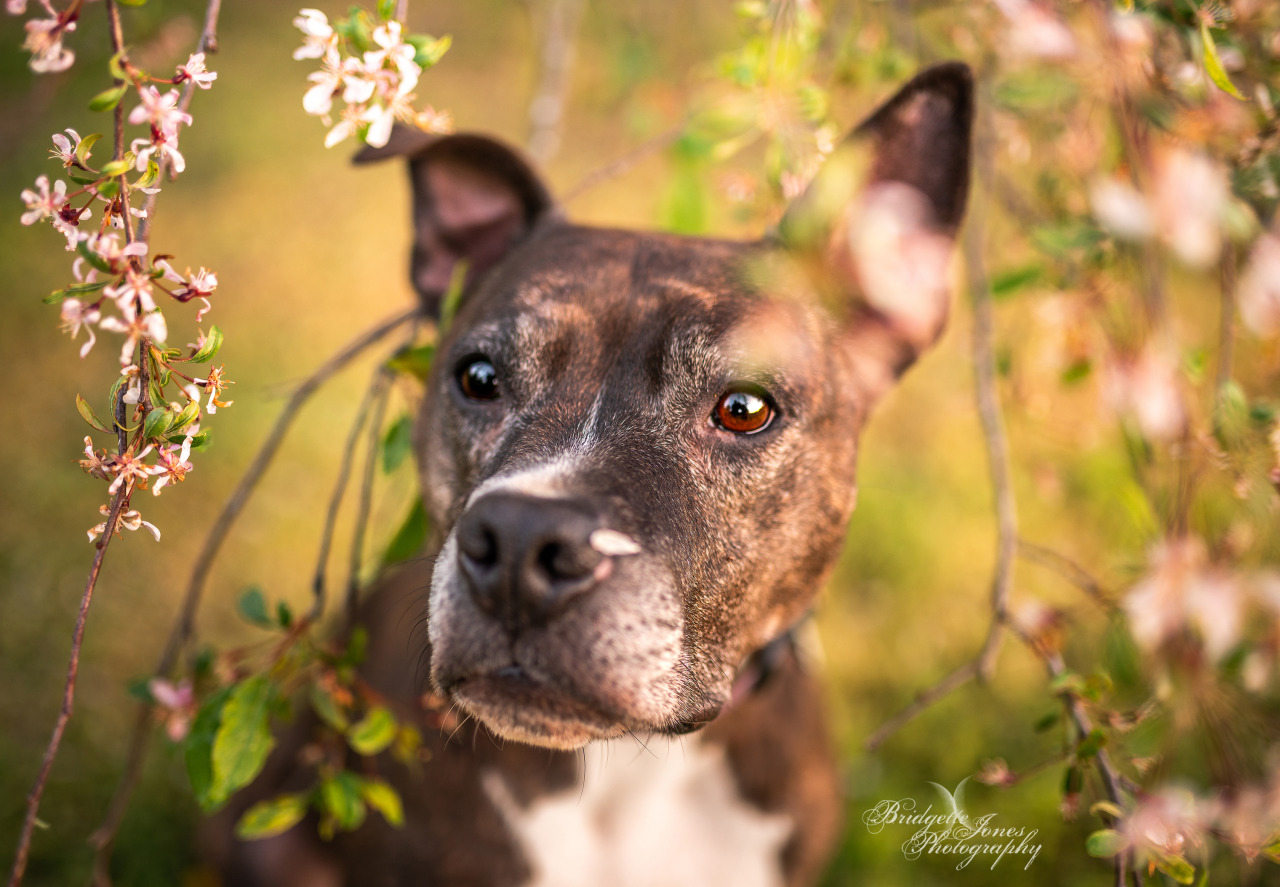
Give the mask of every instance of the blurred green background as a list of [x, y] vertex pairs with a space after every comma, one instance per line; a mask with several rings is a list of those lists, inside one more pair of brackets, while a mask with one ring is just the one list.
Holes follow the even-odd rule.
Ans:
[[[357, 332], [412, 303], [407, 281], [408, 197], [399, 163], [353, 169], [350, 142], [326, 151], [321, 124], [300, 109], [310, 62], [293, 62], [292, 5], [226, 0], [213, 90], [195, 96], [193, 125], [181, 135], [189, 170], [160, 195], [152, 251], [177, 255], [176, 265], [216, 269], [220, 283], [211, 317], [227, 335], [222, 354], [236, 404], [206, 422], [214, 441], [182, 488], [134, 502], [165, 533], [161, 544], [135, 533], [110, 549], [88, 627], [75, 714], [47, 790], [26, 884], [85, 884], [92, 855], [87, 843], [116, 784], [135, 707], [125, 686], [153, 668], [204, 534], [294, 383]], [[884, 404], [863, 442], [860, 501], [844, 558], [820, 607], [818, 625], [825, 646], [832, 725], [841, 752], [848, 803], [845, 837], [827, 884], [1106, 884], [1111, 868], [1081, 851], [1094, 820], [1064, 821], [1058, 810], [1063, 766], [1056, 763], [1009, 790], [969, 785], [970, 810], [997, 813], [997, 824], [1037, 830], [1045, 849], [1027, 872], [1019, 859], [957, 871], [951, 858], [904, 860], [905, 827], [869, 835], [861, 814], [882, 799], [936, 800], [930, 781], [953, 786], [995, 756], [1024, 771], [1061, 749], [1061, 728], [1037, 734], [1031, 726], [1054, 707], [1041, 663], [1020, 646], [1006, 644], [993, 683], [963, 688], [913, 722], [873, 755], [862, 750], [864, 738], [919, 690], [972, 657], [983, 641], [996, 536], [986, 458], [973, 400], [967, 303], [960, 297], [946, 339]], [[69, 258], [56, 234], [19, 225], [19, 191], [57, 167], [45, 159], [54, 131], [107, 131], [108, 119], [84, 109], [107, 80], [102, 6], [91, 3], [75, 36], [78, 63], [64, 75], [36, 76], [27, 71], [19, 18], [0, 20], [0, 194], [10, 195], [0, 222], [5, 431], [0, 440], [0, 870], [8, 870], [25, 798], [58, 708], [75, 611], [93, 551], [83, 532], [98, 521], [105, 490], [75, 467], [87, 428], [74, 410], [77, 391], [102, 411], [117, 352], [109, 336], [82, 362], [41, 297], [69, 280]], [[561, 150], [545, 172], [558, 190], [679, 123], [711, 59], [741, 40], [730, 4], [705, 0], [619, 0], [588, 4], [580, 35]], [[1081, 420], [1097, 411], [1097, 394], [1089, 385], [1039, 390], [1036, 403], [1009, 416], [1023, 534], [1089, 564], [1109, 584], [1130, 579], [1142, 566], [1147, 538], [1123, 451], [1109, 433]], [[224, 645], [250, 633], [234, 616], [234, 597], [249, 584], [303, 605], [339, 453], [374, 357], [369, 357], [329, 386], [303, 414], [278, 461], [234, 531], [213, 575], [199, 627], [204, 640]], [[455, 114], [457, 125], [523, 142], [538, 72], [538, 5], [494, 0], [448, 3], [416, 0], [409, 15], [414, 30], [454, 34], [454, 48], [418, 87], [422, 98]], [[952, 6], [853, 2], [831, 12], [831, 31], [851, 60], [835, 93], [836, 119], [848, 127], [920, 62], [921, 33], [946, 34]], [[114, 873], [120, 885], [204, 884], [191, 842], [197, 815], [178, 755], [158, 740], [118, 842]], [[660, 150], [567, 207], [580, 222], [653, 228], [672, 223], [674, 159]], [[204, 8], [200, 3], [155, 0], [125, 12], [125, 28], [142, 66], [161, 71], [186, 58]], [[1105, 621], [1056, 575], [1022, 562], [1015, 593], [1065, 607], [1090, 638], [1105, 638]], [[373, 534], [382, 541], [393, 531], [412, 492], [411, 476], [402, 473], [379, 495]], [[700, 224], [708, 233], [747, 237], [760, 229], [714, 202]], [[1029, 336], [1033, 307], [1005, 302], [997, 315], [1001, 340]], [[192, 330], [194, 307], [167, 309], [171, 331]], [[990, 242], [1015, 223], [996, 217]]]

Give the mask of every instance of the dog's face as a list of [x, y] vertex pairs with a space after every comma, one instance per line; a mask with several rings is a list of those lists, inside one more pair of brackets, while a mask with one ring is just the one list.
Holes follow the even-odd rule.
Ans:
[[428, 617], [433, 682], [498, 735], [549, 747], [570, 748], [627, 731], [684, 732], [716, 717], [745, 658], [793, 625], [807, 610], [838, 552], [854, 502], [857, 436], [872, 404], [941, 329], [946, 314], [945, 263], [967, 190], [971, 89], [967, 69], [951, 64], [918, 76], [854, 134], [871, 156], [865, 184], [854, 188], [843, 160], [830, 167], [784, 221], [781, 237], [754, 243], [734, 243], [578, 227], [559, 220], [528, 167], [494, 143], [464, 136], [433, 142], [413, 157], [419, 236], [414, 275], [425, 298], [437, 298], [460, 260], [468, 262], [469, 276], [457, 314], [437, 352], [420, 427], [420, 461], [428, 511], [443, 543], [434, 567]]

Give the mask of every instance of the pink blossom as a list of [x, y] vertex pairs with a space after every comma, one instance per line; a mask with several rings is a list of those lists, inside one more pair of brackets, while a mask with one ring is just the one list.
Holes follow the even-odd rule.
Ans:
[[1240, 280], [1238, 292], [1239, 308], [1242, 320], [1258, 336], [1270, 336], [1280, 332], [1280, 236], [1273, 233], [1265, 233], [1259, 238], [1251, 252], [1248, 266]]
[[134, 306], [143, 314], [156, 310], [156, 306], [152, 296], [150, 276], [131, 266], [126, 268], [124, 275], [116, 285], [107, 286], [104, 290], [104, 295], [116, 303], [122, 314], [127, 312], [126, 306]]
[[1152, 551], [1150, 572], [1129, 591], [1122, 604], [1127, 615], [1135, 641], [1143, 648], [1153, 652], [1189, 628], [1197, 629], [1208, 658], [1217, 661], [1233, 648], [1239, 638], [1243, 625], [1244, 597], [1240, 583], [1233, 576], [1209, 566], [1203, 542], [1196, 538], [1167, 539]]
[[1167, 352], [1149, 347], [1135, 358], [1122, 358], [1110, 364], [1102, 381], [1103, 394], [1117, 413], [1133, 416], [1144, 435], [1155, 440], [1168, 440], [1179, 436], [1186, 427], [1187, 417], [1178, 384], [1177, 363]]
[[148, 682], [148, 688], [156, 704], [166, 712], [164, 716], [167, 735], [171, 741], [178, 742], [186, 737], [197, 710], [193, 689], [190, 681], [184, 678], [175, 685], [163, 679], [154, 678]]
[[88, 336], [88, 340], [81, 348], [79, 354], [82, 359], [89, 353], [96, 341], [93, 327], [101, 318], [99, 309], [94, 305], [86, 305], [75, 298], [67, 298], [62, 302], [60, 315], [63, 322], [63, 329], [68, 331], [73, 339], [77, 336], [80, 329], [84, 327]]
[[1119, 829], [1127, 848], [1156, 851], [1165, 855], [1181, 855], [1188, 844], [1200, 846], [1207, 826], [1205, 814], [1195, 796], [1185, 790], [1166, 789], [1141, 800], [1134, 811], [1122, 821]]
[[[157, 542], [160, 540], [160, 531], [156, 526], [147, 521], [143, 520], [139, 512], [135, 510], [131, 510], [120, 515], [117, 521], [116, 531], [123, 529], [134, 531], [144, 527], [151, 533]], [[106, 520], [88, 531], [89, 541], [94, 542], [106, 532]], [[105, 516], [109, 516], [110, 512], [109, 507], [104, 505], [98, 510]]]
[[996, 0], [996, 4], [1010, 23], [1010, 47], [1017, 54], [1051, 60], [1065, 60], [1077, 55], [1076, 41], [1070, 29], [1055, 13], [1051, 6], [1029, 0]]
[[75, 56], [74, 52], [62, 46], [63, 36], [75, 29], [75, 22], [64, 22], [57, 16], [47, 19], [32, 19], [25, 24], [27, 35], [22, 47], [33, 54], [29, 64], [32, 70], [39, 73], [50, 73], [64, 71], [73, 64]]
[[66, 183], [60, 179], [55, 182], [51, 192], [48, 176], [40, 175], [35, 182], [37, 191], [23, 190], [20, 198], [26, 203], [28, 211], [21, 216], [20, 220], [23, 225], [30, 225], [45, 218], [57, 217], [62, 207], [66, 205]]
[[221, 393], [230, 383], [223, 379], [224, 367], [211, 368], [208, 378], [202, 382], [208, 395], [206, 410], [211, 415], [215, 413], [218, 407], [227, 407], [233, 404], [233, 400], [224, 402], [218, 399]]
[[66, 169], [80, 165], [76, 153], [82, 139], [75, 130], [69, 128], [64, 131], [69, 134], [70, 138], [58, 132], [51, 137], [55, 147], [50, 153], [51, 157], [60, 161]]
[[176, 142], [178, 126], [184, 124], [189, 126], [192, 122], [192, 116], [177, 107], [180, 97], [179, 92], [175, 89], [161, 95], [155, 86], [147, 86], [139, 89], [138, 93], [141, 103], [131, 111], [128, 119], [131, 124], [137, 125], [149, 121], [154, 135], [158, 133], [166, 135]]
[[192, 438], [189, 434], [181, 445], [171, 444], [157, 451], [157, 464], [148, 470], [148, 474], [159, 477], [152, 489], [153, 495], [158, 496], [165, 485], [172, 482], [181, 482], [193, 467], [189, 460]]
[[364, 53], [365, 70], [371, 74], [390, 64], [398, 71], [400, 79], [397, 91], [402, 95], [411, 92], [416, 85], [423, 70], [415, 61], [416, 51], [413, 46], [403, 42], [401, 35], [401, 24], [397, 21], [390, 21], [374, 30], [373, 39], [381, 49]]
[[[217, 73], [208, 71], [205, 65], [205, 52], [192, 54], [185, 65], [178, 66], [174, 80], [175, 83], [190, 81], [196, 84], [201, 89], [211, 89], [212, 82], [218, 77]], [[186, 123], [190, 124], [189, 118]]]
[[147, 465], [143, 461], [153, 448], [149, 443], [145, 448], [133, 455], [126, 453], [118, 454], [111, 458], [109, 469], [115, 477], [108, 489], [109, 494], [115, 495], [122, 485], [128, 490], [133, 488], [137, 484], [145, 486], [150, 476]]
[[167, 337], [167, 326], [161, 312], [157, 310], [143, 315], [137, 314], [131, 302], [126, 302], [127, 310], [123, 310], [123, 318], [108, 317], [101, 320], [99, 329], [126, 335], [126, 340], [122, 346], [120, 361], [122, 365], [127, 367], [131, 362], [134, 350], [142, 338], [148, 338], [156, 342], [163, 343]]
[[21, 15], [25, 13], [27, 4], [27, 0], [6, 0], [6, 11], [11, 15]]
[[84, 439], [86, 459], [79, 461], [80, 467], [91, 476], [106, 480], [110, 475], [109, 457], [105, 457], [105, 453], [101, 454], [94, 449], [91, 438], [87, 435]]
[[315, 9], [308, 8], [300, 10], [299, 16], [294, 19], [293, 25], [303, 32], [304, 44], [293, 52], [294, 60], [323, 57], [336, 39], [333, 29], [324, 13]]

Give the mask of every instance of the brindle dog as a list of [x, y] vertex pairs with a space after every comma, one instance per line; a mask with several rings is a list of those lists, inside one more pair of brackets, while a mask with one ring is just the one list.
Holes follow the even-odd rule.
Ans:
[[[405, 799], [407, 824], [398, 831], [378, 821], [322, 845], [308, 823], [277, 839], [218, 847], [228, 883], [284, 885], [802, 885], [818, 877], [839, 829], [839, 793], [816, 683], [802, 666], [791, 639], [835, 561], [854, 505], [857, 437], [874, 403], [941, 332], [947, 312], [946, 265], [968, 191], [973, 84], [967, 67], [952, 62], [922, 72], [857, 128], [771, 235], [757, 242], [731, 242], [575, 226], [562, 218], [541, 181], [512, 150], [483, 137], [398, 138], [361, 159], [408, 156], [415, 198], [414, 284], [430, 312], [466, 262], [459, 309], [439, 347], [418, 426], [419, 465], [433, 532], [434, 568], [410, 564], [373, 594], [364, 616], [373, 636], [366, 678], [427, 729], [430, 759], [415, 773], [383, 756], [371, 763]], [[302, 723], [235, 809], [313, 778], [297, 757], [310, 726]], [[414, 683], [423, 638], [413, 641], [414, 607], [426, 617], [432, 694]]]

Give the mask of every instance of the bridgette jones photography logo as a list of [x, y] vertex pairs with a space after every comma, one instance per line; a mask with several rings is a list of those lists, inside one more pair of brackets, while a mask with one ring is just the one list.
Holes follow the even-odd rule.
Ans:
[[902, 845], [904, 856], [911, 861], [925, 855], [957, 857], [956, 870], [966, 869], [978, 859], [982, 865], [989, 859], [992, 870], [1004, 859], [1024, 860], [1023, 869], [1029, 869], [1041, 851], [1043, 845], [1035, 841], [1039, 830], [996, 823], [997, 813], [971, 814], [965, 808], [964, 793], [967, 777], [951, 792], [937, 783], [929, 782], [938, 792], [939, 800], [921, 808], [915, 799], [883, 800], [864, 813], [862, 819], [871, 834], [880, 834], [886, 830], [895, 835], [902, 829], [910, 829], [910, 834]]

